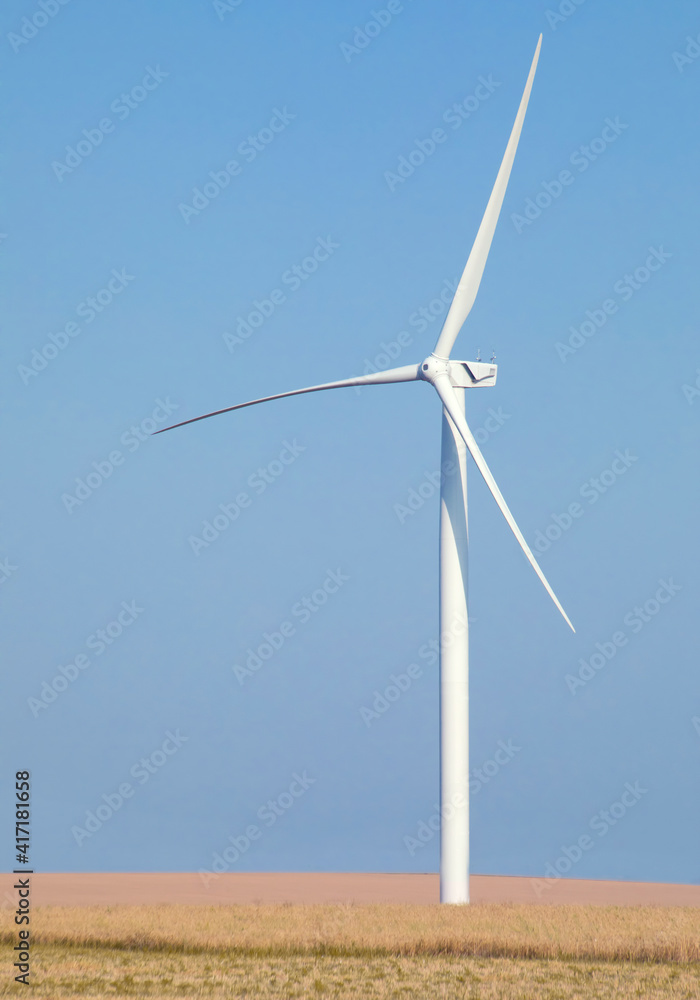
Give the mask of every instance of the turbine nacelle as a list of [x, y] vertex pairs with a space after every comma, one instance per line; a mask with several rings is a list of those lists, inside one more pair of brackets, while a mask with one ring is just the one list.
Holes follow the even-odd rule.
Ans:
[[497, 364], [478, 361], [461, 361], [441, 358], [431, 355], [419, 366], [418, 377], [433, 384], [438, 376], [447, 375], [453, 387], [462, 388], [493, 387], [496, 383], [497, 371]]

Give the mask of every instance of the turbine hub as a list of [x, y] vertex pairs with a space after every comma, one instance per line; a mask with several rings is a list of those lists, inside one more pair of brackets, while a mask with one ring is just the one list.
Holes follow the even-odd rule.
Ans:
[[419, 367], [419, 377], [424, 380], [428, 381], [432, 384], [438, 376], [450, 373], [451, 364], [449, 360], [436, 357], [435, 355], [431, 355], [423, 361]]

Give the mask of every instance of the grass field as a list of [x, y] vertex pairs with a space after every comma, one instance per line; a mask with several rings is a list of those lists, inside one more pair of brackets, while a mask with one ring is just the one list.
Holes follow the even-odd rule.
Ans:
[[387, 905], [241, 905], [228, 907], [178, 906], [36, 908], [32, 915], [32, 987], [13, 982], [11, 947], [17, 940], [10, 912], [0, 913], [0, 938], [6, 963], [0, 994], [45, 997], [244, 997], [277, 998], [337, 997], [382, 998], [478, 998], [482, 1000], [568, 1000], [572, 998], [700, 998], [700, 910], [686, 908], [481, 905], [466, 908]]

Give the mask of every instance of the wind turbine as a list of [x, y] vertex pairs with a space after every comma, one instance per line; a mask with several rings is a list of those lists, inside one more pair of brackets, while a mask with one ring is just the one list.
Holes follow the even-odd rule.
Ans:
[[300, 394], [338, 388], [416, 381], [421, 380], [433, 385], [443, 405], [441, 468], [451, 461], [456, 472], [443, 478], [441, 489], [440, 542], [440, 795], [441, 807], [440, 902], [458, 904], [469, 903], [468, 640], [467, 583], [468, 528], [467, 521], [466, 454], [468, 450], [523, 551], [568, 625], [574, 629], [524, 538], [487, 465], [465, 418], [465, 389], [495, 386], [497, 367], [494, 363], [457, 361], [450, 358], [454, 343], [475, 301], [503, 201], [524, 120], [541, 47], [540, 35], [511, 135], [486, 210], [461, 279], [433, 352], [421, 363], [268, 396], [208, 413], [173, 425], [157, 433], [245, 407]]

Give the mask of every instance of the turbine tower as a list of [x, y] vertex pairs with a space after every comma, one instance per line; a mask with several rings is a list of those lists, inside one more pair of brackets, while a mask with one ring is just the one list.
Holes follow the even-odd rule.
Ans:
[[428, 382], [436, 391], [443, 405], [442, 434], [442, 469], [451, 461], [456, 471], [442, 480], [440, 522], [440, 803], [441, 807], [440, 902], [458, 904], [469, 903], [469, 766], [467, 565], [468, 549], [466, 456], [468, 450], [523, 551], [567, 624], [574, 629], [526, 542], [487, 465], [465, 418], [465, 389], [494, 387], [498, 369], [494, 363], [457, 361], [450, 358], [454, 343], [475, 301], [506, 190], [526, 112], [542, 42], [540, 35], [511, 135], [472, 250], [433, 352], [421, 363], [268, 396], [208, 413], [173, 425], [157, 433], [245, 407], [300, 394], [338, 388], [417, 381]]

